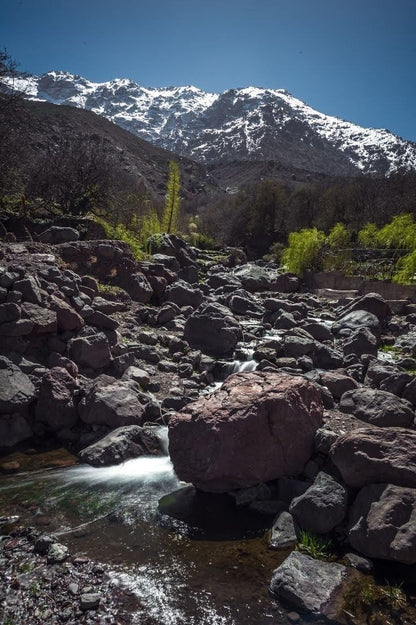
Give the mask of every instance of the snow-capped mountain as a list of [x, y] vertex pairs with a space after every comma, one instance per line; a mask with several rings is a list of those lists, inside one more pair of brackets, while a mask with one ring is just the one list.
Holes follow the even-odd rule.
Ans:
[[151, 143], [195, 160], [208, 163], [237, 160], [268, 160], [279, 161], [284, 165], [335, 175], [349, 175], [360, 172], [387, 175], [401, 169], [416, 169], [416, 143], [404, 140], [384, 129], [367, 129], [346, 121], [320, 113], [284, 90], [276, 90], [255, 88], [232, 89], [220, 94], [206, 93], [194, 86], [157, 88], [143, 87], [127, 79], [118, 79], [103, 83], [95, 83], [69, 73], [52, 71], [40, 76], [22, 74], [8, 81], [17, 89], [22, 90], [28, 99], [85, 108], [103, 116]]

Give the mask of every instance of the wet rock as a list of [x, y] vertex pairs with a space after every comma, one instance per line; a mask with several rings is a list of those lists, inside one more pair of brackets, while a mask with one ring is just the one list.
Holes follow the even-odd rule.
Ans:
[[292, 549], [297, 543], [299, 535], [299, 529], [292, 515], [286, 511], [282, 511], [275, 520], [272, 526], [268, 544], [271, 549], [283, 550]]
[[61, 563], [66, 560], [69, 554], [69, 551], [67, 547], [57, 542], [53, 542], [48, 549], [47, 554], [47, 560], [49, 564]]
[[371, 484], [361, 489], [357, 496], [351, 509], [348, 539], [351, 545], [358, 551], [370, 557], [391, 560], [409, 564], [416, 564], [416, 489], [401, 487], [389, 484]]
[[101, 598], [100, 594], [90, 592], [92, 593], [85, 593], [81, 595], [80, 606], [81, 610], [85, 611], [89, 610], [96, 609], [99, 605]]
[[0, 414], [9, 414], [15, 412], [22, 412], [35, 398], [35, 388], [28, 376], [17, 366], [10, 360], [4, 356], [0, 356]]
[[344, 520], [347, 510], [347, 493], [345, 488], [330, 475], [324, 472], [320, 472], [315, 479], [311, 487], [303, 494], [293, 500], [289, 508], [290, 513], [294, 516], [300, 526], [304, 529], [317, 534], [327, 534]]
[[358, 388], [345, 392], [342, 396], [340, 402], [340, 410], [348, 414], [352, 414], [359, 419], [367, 423], [381, 427], [396, 426], [409, 426], [414, 420], [415, 414], [411, 404], [391, 393], [376, 389], [364, 388]]
[[340, 608], [339, 602], [340, 596], [345, 589], [348, 576], [348, 571], [346, 567], [337, 563], [331, 563], [315, 560], [309, 556], [298, 552], [292, 552], [289, 556], [274, 572], [270, 587], [271, 592], [277, 597], [300, 611], [335, 619]]
[[112, 428], [128, 425], [141, 425], [144, 409], [146, 396], [140, 392], [139, 388], [134, 382], [117, 380], [109, 376], [102, 375], [95, 379], [91, 386], [82, 399], [78, 407], [80, 417], [85, 423], [97, 425], [105, 425]]
[[264, 268], [254, 264], [246, 264], [234, 270], [234, 275], [241, 281], [243, 288], [251, 292], [266, 291], [270, 289], [272, 282], [269, 272]]
[[340, 472], [345, 483], [349, 486], [357, 488], [374, 483], [383, 482], [412, 488], [416, 488], [416, 432], [412, 430], [403, 428], [374, 428], [355, 429], [341, 437], [331, 446], [330, 455], [333, 462]]
[[77, 392], [79, 387], [77, 382], [69, 373], [66, 369], [58, 367], [54, 367], [43, 376], [35, 411], [37, 421], [47, 424], [52, 431], [57, 432], [65, 428], [70, 428], [76, 424], [78, 420], [78, 414], [76, 402], [77, 396]]
[[76, 338], [69, 340], [68, 349], [69, 356], [79, 367], [88, 367], [95, 370], [103, 369], [109, 365], [111, 361], [111, 353], [107, 337], [103, 332], [82, 337]]
[[121, 463], [129, 459], [145, 455], [162, 455], [162, 451], [158, 437], [152, 428], [143, 428], [139, 426], [132, 425], [121, 427], [114, 430], [100, 440], [79, 452], [79, 457], [81, 461], [96, 466], [107, 466]]
[[231, 355], [238, 341], [242, 338], [242, 334], [241, 327], [226, 307], [216, 303], [207, 303], [200, 306], [193, 314], [189, 316], [185, 324], [184, 331], [184, 339], [194, 348], [200, 349], [209, 355], [218, 356]]
[[202, 490], [220, 492], [246, 487], [278, 478], [283, 475], [297, 475], [311, 455], [315, 431], [321, 424], [323, 410], [319, 391], [311, 384], [302, 378], [258, 371], [249, 373], [241, 373], [230, 376], [219, 390], [186, 406], [179, 414], [173, 416], [169, 423], [170, 454], [176, 471], [181, 480], [193, 483]]

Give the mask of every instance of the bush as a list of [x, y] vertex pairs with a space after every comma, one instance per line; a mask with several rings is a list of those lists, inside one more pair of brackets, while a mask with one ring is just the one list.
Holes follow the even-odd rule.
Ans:
[[297, 274], [301, 274], [307, 269], [311, 270], [319, 268], [322, 260], [321, 254], [325, 241], [325, 234], [315, 228], [303, 229], [298, 232], [294, 232], [289, 235], [289, 246], [283, 251], [282, 258], [282, 263], [286, 270]]
[[141, 260], [145, 257], [140, 240], [137, 234], [127, 228], [125, 225], [121, 224], [113, 225], [101, 217], [94, 217], [94, 219], [98, 224], [102, 226], [108, 239], [113, 239], [122, 241], [128, 244], [131, 249], [134, 256], [137, 260]]
[[412, 284], [416, 283], [416, 249], [399, 259], [396, 265], [396, 270], [393, 276], [393, 282], [404, 284]]

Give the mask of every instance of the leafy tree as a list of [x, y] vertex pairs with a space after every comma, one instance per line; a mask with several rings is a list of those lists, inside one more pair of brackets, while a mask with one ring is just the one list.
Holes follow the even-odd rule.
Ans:
[[344, 224], [338, 222], [330, 231], [326, 240], [327, 251], [324, 257], [324, 270], [339, 270], [345, 268], [346, 263], [351, 259], [350, 240], [350, 233]]
[[378, 240], [379, 230], [374, 223], [368, 222], [364, 226], [357, 234], [358, 241], [362, 247], [369, 248], [377, 248], [378, 244]]
[[287, 270], [301, 275], [307, 269], [311, 270], [318, 268], [322, 251], [325, 241], [325, 234], [315, 228], [310, 229], [303, 229], [298, 232], [294, 232], [289, 235], [289, 246], [283, 251], [282, 258], [282, 263]]
[[328, 235], [327, 240], [328, 245], [331, 250], [338, 250], [346, 248], [350, 245], [350, 234], [348, 230], [344, 224], [338, 222], [330, 231]]
[[396, 265], [396, 270], [393, 276], [393, 281], [402, 284], [414, 284], [416, 281], [416, 249], [399, 259]]
[[174, 233], [178, 231], [180, 200], [180, 172], [179, 165], [174, 161], [169, 161], [169, 174], [164, 212], [162, 220], [162, 230], [167, 233]]
[[413, 217], [410, 213], [397, 215], [393, 218], [390, 223], [385, 225], [380, 231], [378, 235], [379, 242], [389, 248], [402, 249], [412, 249], [416, 248], [416, 224]]

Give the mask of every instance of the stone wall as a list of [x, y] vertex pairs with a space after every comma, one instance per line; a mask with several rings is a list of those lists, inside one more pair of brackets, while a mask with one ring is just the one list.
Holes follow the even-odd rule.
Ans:
[[370, 281], [358, 276], [347, 276], [339, 271], [332, 271], [330, 272], [309, 272], [305, 275], [304, 282], [307, 287], [313, 289], [355, 290], [361, 295], [372, 292], [378, 293], [388, 300], [408, 299], [413, 302], [416, 302], [416, 286], [409, 286], [397, 284], [391, 282], [374, 280]]

